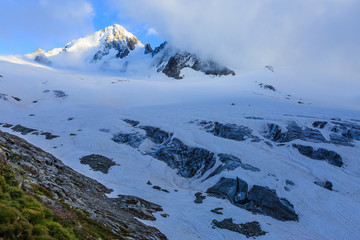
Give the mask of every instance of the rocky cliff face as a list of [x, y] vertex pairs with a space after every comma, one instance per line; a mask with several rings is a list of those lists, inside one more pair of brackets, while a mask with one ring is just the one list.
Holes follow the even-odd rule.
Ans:
[[63, 202], [72, 208], [80, 211], [87, 215], [92, 219], [103, 224], [122, 239], [167, 239], [163, 234], [156, 229], [145, 225], [136, 219], [156, 220], [152, 213], [163, 210], [160, 206], [137, 197], [133, 196], [118, 195], [118, 198], [109, 198], [105, 195], [112, 191], [96, 181], [83, 175], [78, 173], [65, 165], [53, 156], [32, 145], [20, 138], [0, 131], [0, 147], [6, 152], [8, 156], [17, 156], [16, 159], [12, 158], [7, 158], [5, 154], [1, 155], [2, 160], [9, 164], [18, 172], [23, 172], [20, 183], [22, 189], [32, 192], [35, 185], [44, 188], [52, 195], [38, 197], [48, 204], [57, 205], [61, 206]]
[[201, 59], [195, 54], [184, 51], [178, 50], [171, 47], [165, 42], [153, 51], [152, 55], [155, 60], [154, 60], [158, 73], [160, 71], [169, 77], [177, 79], [181, 79], [185, 76], [181, 76], [181, 71], [185, 68], [190, 68], [196, 71], [204, 72], [207, 75], [221, 76], [224, 75], [235, 75], [234, 71], [224, 66], [211, 60]]

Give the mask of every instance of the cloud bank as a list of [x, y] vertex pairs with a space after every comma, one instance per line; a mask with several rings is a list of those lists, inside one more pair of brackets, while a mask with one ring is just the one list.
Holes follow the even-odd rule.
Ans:
[[266, 65], [283, 66], [294, 65], [331, 71], [359, 73], [360, 65], [360, 31], [357, 25], [360, 21], [360, 1], [356, 0], [260, 0], [256, 1], [240, 0], [159, 0], [155, 1], [137, 0], [130, 1], [124, 0], [110, 0], [113, 6], [117, 7], [120, 15], [143, 21], [153, 26], [161, 37], [182, 48], [197, 52], [219, 60], [230, 66], [240, 69], [248, 70], [262, 67]]
[[0, 7], [1, 11], [0, 18], [1, 25], [0, 38], [4, 44], [10, 47], [13, 52], [23, 53], [21, 49], [26, 49], [26, 47], [35, 45], [47, 49], [54, 47], [54, 45], [62, 46], [74, 38], [88, 34], [94, 31], [92, 20], [94, 16], [94, 11], [91, 3], [85, 0], [1, 0]]

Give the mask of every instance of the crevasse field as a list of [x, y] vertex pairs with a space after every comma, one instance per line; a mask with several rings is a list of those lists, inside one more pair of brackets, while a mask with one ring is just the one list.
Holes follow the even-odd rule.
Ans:
[[[265, 68], [250, 72], [237, 71], [237, 76], [210, 77], [187, 68], [180, 73], [186, 77], [179, 81], [153, 71], [142, 74], [129, 71], [120, 78], [117, 72], [86, 71], [47, 67], [21, 57], [0, 57], [0, 114], [1, 130], [17, 135], [51, 153], [73, 169], [95, 179], [113, 190], [111, 197], [119, 194], [134, 195], [163, 206], [164, 211], [155, 213], [157, 221], [142, 221], [157, 228], [170, 239], [246, 239], [243, 235], [225, 229], [213, 228], [212, 221], [232, 218], [235, 223], [258, 221], [267, 234], [257, 239], [350, 239], [360, 239], [360, 139], [347, 139], [345, 144], [337, 144], [332, 141], [333, 127], [340, 123], [350, 124], [353, 129], [360, 126], [360, 82], [355, 79], [332, 77], [322, 73], [308, 74], [306, 70], [293, 67], [274, 68], [274, 73]], [[111, 139], [118, 134], [132, 134], [146, 135], [144, 130], [126, 123], [124, 119], [139, 121], [139, 126], [153, 126], [170, 133], [188, 146], [202, 148], [214, 153], [230, 154], [261, 171], [250, 171], [240, 167], [225, 171], [206, 179], [221, 163], [218, 158], [213, 167], [202, 175], [186, 178], [177, 174], [180, 169], [174, 169], [149, 154], [157, 145], [147, 138], [137, 147], [115, 142]], [[262, 214], [255, 214], [231, 204], [229, 200], [206, 195], [206, 190], [218, 183], [221, 177], [232, 178], [238, 177], [247, 182], [249, 186], [258, 185], [274, 189], [280, 198], [286, 198], [293, 206], [300, 221], [280, 221]], [[277, 124], [285, 133], [287, 125], [294, 122], [303, 129], [309, 128], [318, 130], [325, 140], [318, 142], [295, 139], [281, 144], [266, 138], [269, 124]], [[241, 141], [216, 136], [201, 125], [200, 121], [209, 121], [248, 127], [259, 140], [246, 139]], [[291, 144], [298, 144], [335, 151], [341, 156], [343, 164], [340, 168], [325, 161], [312, 159], [302, 154]], [[89, 166], [80, 163], [80, 157], [91, 154], [99, 154], [113, 159], [116, 163], [107, 174], [91, 170]], [[37, 135], [30, 133], [24, 135], [5, 126], [6, 124], [19, 125], [60, 136], [53, 139], [46, 139], [44, 135]], [[332, 191], [316, 185], [315, 181], [330, 181], [333, 185]], [[194, 203], [196, 192], [201, 192], [206, 197], [201, 205]], [[325, 128], [317, 128], [312, 124], [316, 121], [327, 121]], [[148, 181], [169, 191], [159, 191], [148, 185]], [[222, 207], [222, 215], [215, 214], [209, 210]], [[259, 84], [274, 86], [276, 91], [262, 88]], [[291, 180], [295, 185], [288, 186], [285, 180]], [[167, 213], [169, 217], [161, 217], [159, 213]]]

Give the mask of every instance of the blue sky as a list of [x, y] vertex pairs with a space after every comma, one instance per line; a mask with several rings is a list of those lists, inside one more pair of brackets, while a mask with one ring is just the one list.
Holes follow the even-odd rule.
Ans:
[[150, 42], [153, 47], [157, 46], [165, 40], [177, 47], [218, 61], [230, 67], [248, 70], [262, 68], [267, 65], [280, 66], [298, 66], [325, 71], [349, 72], [360, 76], [360, 32], [358, 24], [360, 20], [360, 0], [260, 0], [256, 1], [244, 0], [81, 0], [0, 0], [0, 55], [13, 54], [24, 54], [34, 52], [39, 46], [45, 50], [63, 46], [70, 41], [93, 33], [115, 23], [120, 24], [139, 38], [142, 43]]
[[0, 28], [0, 55], [19, 54], [24, 54], [34, 52], [39, 47], [46, 50], [50, 50], [56, 47], [62, 47], [67, 43], [74, 39], [80, 38], [111, 25], [116, 23], [121, 25], [138, 37], [141, 42], [145, 43], [149, 42], [154, 47], [159, 45], [164, 41], [152, 30], [148, 30], [153, 28], [145, 22], [134, 19], [130, 16], [125, 16], [117, 9], [113, 7], [111, 0], [91, 0], [89, 1], [83, 0], [1, 0], [0, 5], [2, 12], [0, 16], [1, 27]]

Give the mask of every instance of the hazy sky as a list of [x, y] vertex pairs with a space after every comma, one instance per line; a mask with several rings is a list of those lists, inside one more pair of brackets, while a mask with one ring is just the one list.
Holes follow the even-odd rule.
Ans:
[[143, 43], [149, 42], [157, 46], [164, 38], [179, 47], [210, 57], [218, 59], [225, 64], [238, 68], [251, 69], [266, 65], [299, 65], [326, 70], [359, 74], [360, 68], [360, 0], [210, 0], [105, 0], [101, 1], [91, 0], [1, 0], [0, 7], [2, 11], [0, 15], [0, 54], [18, 54], [32, 52], [39, 46], [48, 50], [55, 47], [61, 47], [70, 40], [84, 36], [114, 23], [120, 24], [136, 35]]
[[129, 31], [136, 35], [143, 43], [150, 42], [156, 45], [160, 45], [163, 41], [145, 21], [137, 21], [137, 18], [122, 16], [109, 0], [0, 0], [0, 54], [24, 54], [33, 52], [40, 47], [46, 50], [50, 50], [56, 47], [63, 47], [72, 40], [91, 34], [96, 31], [116, 23], [122, 25]]

